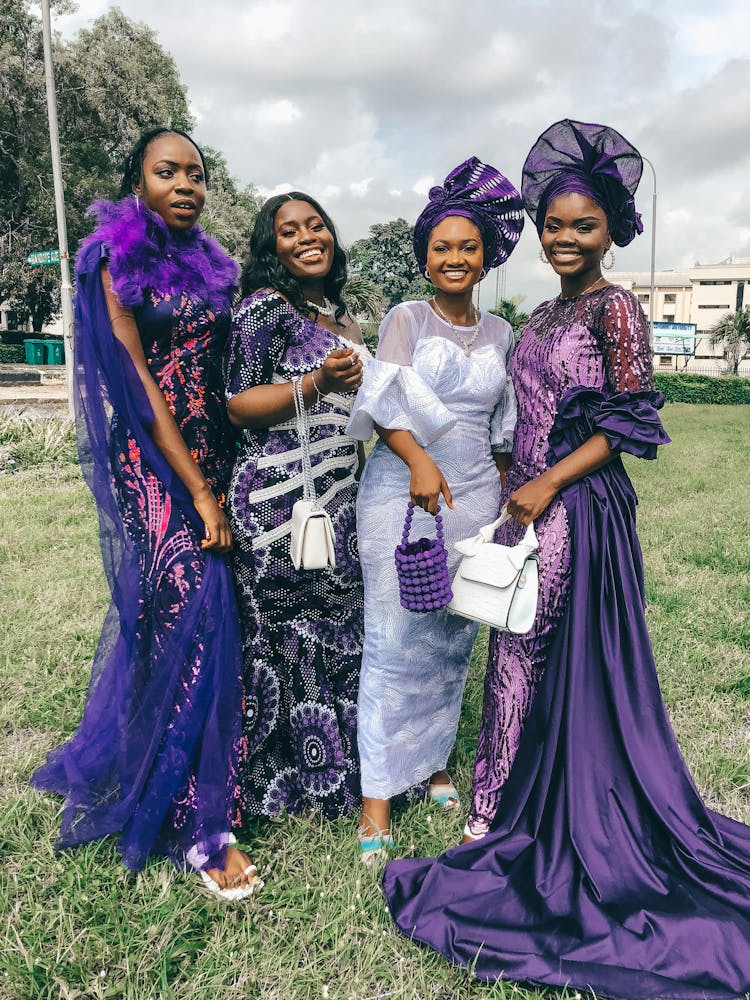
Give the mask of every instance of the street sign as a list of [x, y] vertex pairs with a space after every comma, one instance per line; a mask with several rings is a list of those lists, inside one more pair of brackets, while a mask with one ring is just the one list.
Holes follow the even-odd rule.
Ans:
[[60, 264], [60, 250], [50, 250], [33, 252], [26, 257], [26, 263], [31, 266], [38, 266]]

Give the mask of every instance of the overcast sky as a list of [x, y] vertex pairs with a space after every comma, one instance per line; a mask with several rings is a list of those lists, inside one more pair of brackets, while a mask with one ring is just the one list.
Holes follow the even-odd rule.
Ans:
[[[472, 153], [495, 165], [517, 185], [529, 145], [550, 123], [564, 117], [614, 125], [654, 163], [658, 185], [656, 268], [678, 268], [750, 254], [750, 5], [746, 0], [585, 0], [450, 0], [260, 0], [211, 0], [201, 4], [187, 0], [122, 0], [117, 4], [129, 18], [148, 23], [176, 62], [197, 120], [196, 138], [223, 151], [234, 176], [266, 193], [296, 186], [320, 198], [334, 219], [346, 244], [367, 234], [369, 225], [402, 216], [412, 223], [424, 203], [428, 187]], [[528, 219], [520, 243], [504, 270], [505, 294], [524, 294], [526, 309], [559, 290], [549, 268], [537, 261], [538, 240]], [[647, 231], [618, 255], [616, 270], [649, 269], [653, 179], [647, 167], [636, 198]], [[78, 13], [54, 21], [67, 37], [114, 5], [107, 0], [78, 0]], [[489, 277], [483, 301], [494, 296], [495, 280]]]

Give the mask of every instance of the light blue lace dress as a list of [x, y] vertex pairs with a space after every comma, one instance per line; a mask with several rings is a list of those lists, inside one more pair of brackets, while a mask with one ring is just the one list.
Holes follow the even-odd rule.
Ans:
[[[357, 527], [365, 593], [365, 633], [358, 705], [358, 734], [363, 796], [387, 799], [410, 788], [445, 767], [455, 739], [468, 665], [478, 626], [444, 611], [417, 614], [400, 607], [393, 552], [401, 537], [409, 495], [409, 468], [380, 440], [368, 459], [360, 484], [357, 503]], [[454, 510], [442, 509], [451, 576], [461, 558], [452, 545], [498, 517], [500, 481], [492, 453], [511, 451], [516, 415], [515, 395], [506, 371], [513, 345], [513, 332], [505, 321], [488, 313], [482, 315], [479, 331], [467, 355], [450, 328], [426, 302], [406, 302], [392, 309], [381, 324], [376, 360], [370, 361], [346, 431], [352, 437], [368, 441], [375, 425], [409, 430], [441, 469], [453, 494]], [[434, 518], [416, 509], [410, 537], [434, 536]], [[467, 340], [473, 331], [458, 328]]]

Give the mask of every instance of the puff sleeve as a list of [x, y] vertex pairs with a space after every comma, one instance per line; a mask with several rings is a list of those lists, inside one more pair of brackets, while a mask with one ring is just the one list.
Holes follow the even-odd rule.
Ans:
[[456, 418], [445, 406], [434, 392], [411, 366], [412, 355], [417, 338], [414, 320], [406, 305], [396, 307], [385, 316], [379, 331], [379, 341], [376, 356], [366, 367], [362, 386], [358, 391], [347, 428], [347, 434], [358, 440], [369, 440], [376, 425], [389, 429], [408, 430], [420, 446], [426, 447], [456, 425]]

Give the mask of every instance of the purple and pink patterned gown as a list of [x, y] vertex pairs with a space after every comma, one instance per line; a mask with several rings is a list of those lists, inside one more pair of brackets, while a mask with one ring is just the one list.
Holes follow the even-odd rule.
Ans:
[[[645, 620], [642, 558], [635, 527], [636, 497], [620, 457], [569, 486], [536, 522], [541, 547], [540, 608], [535, 630], [527, 637], [492, 636], [471, 821], [486, 836], [435, 858], [394, 861], [386, 866], [383, 883], [389, 909], [401, 933], [431, 947], [486, 980], [510, 979], [542, 986], [566, 986], [624, 1000], [734, 1000], [750, 992], [750, 829], [705, 807], [680, 754], [663, 704]], [[602, 432], [614, 450], [650, 459], [667, 439], [657, 414], [664, 397], [653, 391], [646, 322], [634, 296], [613, 285], [582, 296], [544, 303], [531, 315], [511, 364], [519, 411], [509, 492]], [[500, 531], [503, 541], [518, 537], [520, 527]]]
[[227, 490], [235, 444], [223, 401], [223, 357], [229, 329], [230, 304], [236, 285], [237, 265], [197, 226], [185, 233], [171, 232], [161, 218], [130, 200], [96, 205], [101, 226], [81, 245], [76, 264], [76, 409], [79, 451], [83, 474], [97, 501], [103, 559], [112, 598], [97, 649], [83, 717], [73, 739], [53, 752], [32, 779], [34, 786], [66, 796], [58, 847], [67, 847], [109, 834], [119, 834], [118, 848], [127, 867], [138, 871], [151, 853], [166, 853], [178, 866], [222, 867], [232, 816], [241, 705], [239, 626], [229, 559], [201, 549], [204, 526], [184, 485], [172, 470], [152, 437], [153, 412], [130, 356], [112, 332], [99, 273], [106, 262], [120, 303], [133, 310], [149, 371], [165, 398], [182, 436], [218, 499]]
[[[330, 392], [309, 409], [310, 451], [316, 496], [333, 520], [336, 566], [317, 571], [295, 570], [289, 553], [292, 504], [302, 497], [301, 449], [294, 418], [268, 428], [243, 430], [227, 503], [235, 543], [234, 566], [243, 630], [243, 669], [245, 700], [239, 762], [238, 824], [242, 825], [258, 815], [276, 817], [311, 810], [331, 819], [355, 813], [361, 800], [356, 733], [356, 713], [363, 634], [363, 593], [355, 522], [357, 443], [344, 432], [355, 395]], [[227, 381], [227, 398], [259, 384], [284, 383], [318, 367], [332, 350], [354, 346], [366, 361], [366, 347], [330, 332], [300, 314], [278, 293], [260, 290], [245, 299], [235, 315], [230, 342]]]

